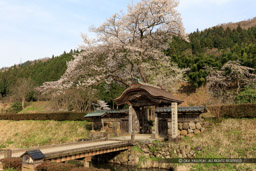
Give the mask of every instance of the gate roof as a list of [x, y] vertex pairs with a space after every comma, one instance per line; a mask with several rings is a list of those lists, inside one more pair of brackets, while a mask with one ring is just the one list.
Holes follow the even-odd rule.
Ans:
[[173, 102], [178, 102], [176, 103], [181, 104], [183, 101], [176, 98], [169, 92], [157, 86], [150, 85], [148, 84], [137, 83], [132, 85], [123, 92], [122, 95], [114, 100], [118, 105], [127, 104], [131, 103], [134, 106], [154, 106], [169, 105]]

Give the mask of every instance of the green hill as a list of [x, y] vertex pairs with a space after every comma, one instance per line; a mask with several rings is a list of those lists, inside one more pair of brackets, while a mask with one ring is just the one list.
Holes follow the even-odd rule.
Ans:
[[[10, 89], [15, 83], [19, 78], [30, 78], [36, 86], [39, 86], [48, 81], [55, 81], [59, 79], [64, 73], [67, 67], [66, 62], [72, 59], [72, 55], [75, 53], [72, 49], [69, 53], [64, 52], [63, 54], [59, 56], [53, 57], [47, 60], [28, 61], [22, 64], [13, 66], [13, 67], [3, 69], [0, 73], [0, 97], [5, 97], [9, 95], [10, 91]], [[75, 51], [76, 54], [78, 52], [76, 51]]]
[[247, 29], [242, 29], [239, 24], [236, 29], [231, 30], [230, 28], [225, 29], [222, 27], [215, 27], [199, 32], [199, 31], [189, 34], [190, 42], [186, 42], [181, 39], [177, 37], [170, 44], [170, 48], [166, 52], [171, 58], [174, 61], [182, 68], [189, 68], [191, 69], [187, 76], [189, 80], [194, 86], [198, 87], [206, 83], [207, 71], [206, 66], [219, 68], [220, 69], [224, 64], [230, 60], [237, 60], [241, 61], [242, 65], [248, 66], [256, 69], [256, 27], [252, 27]]

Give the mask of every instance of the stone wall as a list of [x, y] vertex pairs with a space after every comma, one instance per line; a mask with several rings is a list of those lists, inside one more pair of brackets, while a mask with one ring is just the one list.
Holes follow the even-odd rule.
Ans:
[[196, 154], [195, 150], [199, 151], [202, 150], [201, 147], [192, 147], [189, 145], [172, 144], [167, 142], [154, 142], [156, 143], [146, 144], [138, 144], [130, 149], [126, 151], [116, 154], [107, 154], [99, 156], [98, 156], [97, 160], [100, 162], [107, 162], [116, 164], [134, 166], [138, 168], [155, 168], [170, 169], [174, 169], [179, 165], [172, 163], [164, 162], [164, 159], [173, 158], [195, 158]]
[[[199, 121], [195, 122], [192, 121], [188, 122], [179, 122], [178, 125], [178, 135], [180, 138], [184, 138], [186, 136], [191, 137], [195, 135], [195, 134], [199, 134], [204, 131], [204, 123], [201, 121]], [[171, 126], [172, 122], [168, 122], [168, 134], [171, 135], [172, 133]]]
[[120, 134], [121, 130], [120, 132], [120, 120], [113, 121], [111, 120], [105, 120], [104, 123], [104, 129], [106, 132], [112, 134], [110, 133], [115, 133]]
[[119, 136], [121, 132], [120, 127], [121, 122], [120, 119], [104, 119], [104, 128], [102, 128], [101, 122], [95, 122], [95, 130], [89, 132], [88, 137], [90, 139], [98, 139], [107, 138], [107, 136]]

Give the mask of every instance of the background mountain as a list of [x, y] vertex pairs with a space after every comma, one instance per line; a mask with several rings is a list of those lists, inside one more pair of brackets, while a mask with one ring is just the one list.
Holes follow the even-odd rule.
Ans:
[[239, 25], [242, 27], [240, 28], [247, 29], [253, 27], [255, 27], [256, 25], [256, 17], [255, 17], [252, 19], [246, 20], [234, 23], [231, 22], [229, 23], [219, 25], [225, 29], [228, 27], [231, 29], [236, 29], [238, 26]]

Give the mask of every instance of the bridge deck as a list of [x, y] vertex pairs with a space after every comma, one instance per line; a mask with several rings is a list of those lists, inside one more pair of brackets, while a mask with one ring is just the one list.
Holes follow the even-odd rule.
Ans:
[[[98, 149], [104, 147], [104, 146], [109, 147], [114, 146], [120, 144], [125, 144], [129, 145], [129, 144], [128, 140], [127, 142], [115, 140], [107, 140], [105, 141], [86, 142], [80, 143], [76, 143], [61, 145], [57, 145], [45, 147], [41, 147], [29, 149], [19, 150], [15, 150], [12, 152], [12, 156], [14, 157], [18, 157], [24, 153], [25, 151], [35, 149], [39, 149], [45, 154], [47, 158], [50, 158], [52, 156], [64, 154], [72, 152], [86, 151], [87, 150]], [[3, 153], [0, 153], [0, 159], [4, 158], [4, 157]]]

